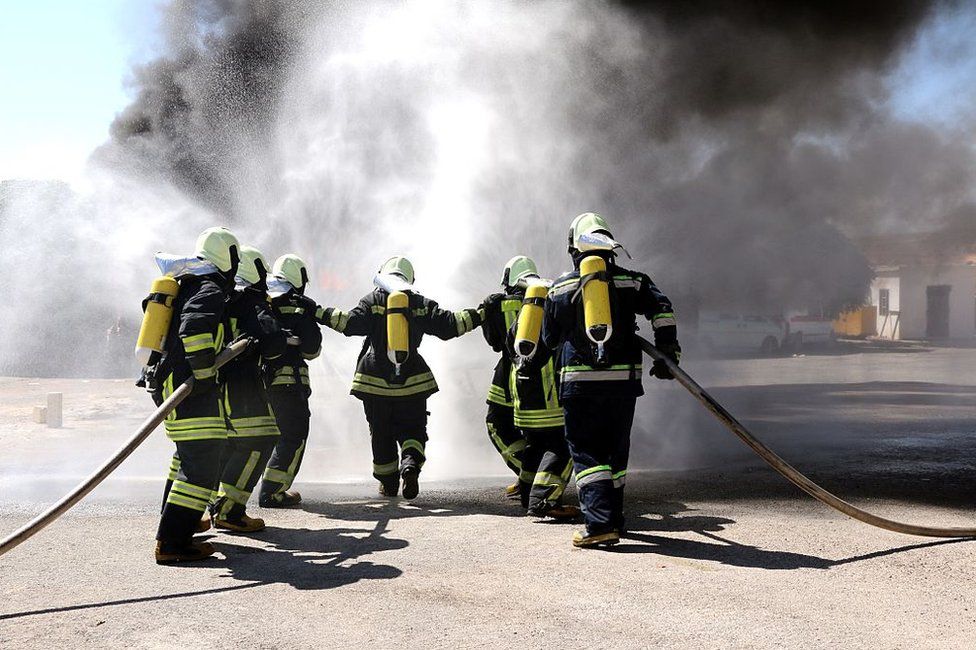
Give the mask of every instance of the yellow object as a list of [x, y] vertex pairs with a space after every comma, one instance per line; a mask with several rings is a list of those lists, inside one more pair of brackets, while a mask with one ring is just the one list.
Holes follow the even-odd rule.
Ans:
[[173, 302], [179, 291], [179, 283], [171, 277], [162, 276], [153, 281], [145, 310], [143, 319], [135, 349], [136, 359], [143, 365], [147, 365], [153, 352], [162, 353], [173, 314]]
[[603, 346], [611, 336], [613, 331], [609, 295], [609, 283], [606, 277], [606, 263], [601, 257], [593, 255], [583, 259], [580, 266], [585, 323], [585, 332], [590, 341], [596, 344], [598, 360], [602, 360], [604, 355]]
[[[858, 338], [877, 335], [878, 325], [877, 306], [866, 306], [859, 309], [843, 313], [832, 323], [835, 334], [842, 336]], [[890, 326], [885, 329], [895, 329]]]
[[522, 306], [519, 313], [515, 342], [515, 350], [521, 361], [527, 361], [533, 357], [537, 348], [542, 326], [544, 311], [544, 302], [549, 290], [542, 284], [534, 284], [527, 287]]
[[396, 291], [390, 293], [387, 298], [386, 313], [388, 357], [395, 366], [396, 374], [399, 375], [400, 367], [409, 357], [410, 344], [409, 339], [409, 324], [407, 318], [407, 312], [409, 308], [409, 296], [405, 293]]

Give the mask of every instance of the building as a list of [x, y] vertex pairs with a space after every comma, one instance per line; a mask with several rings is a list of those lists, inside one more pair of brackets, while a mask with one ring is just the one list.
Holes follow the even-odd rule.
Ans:
[[870, 289], [870, 304], [877, 307], [877, 336], [887, 339], [908, 339], [959, 340], [976, 338], [976, 241], [947, 232], [935, 234], [894, 235], [867, 239], [860, 242], [876, 276]]

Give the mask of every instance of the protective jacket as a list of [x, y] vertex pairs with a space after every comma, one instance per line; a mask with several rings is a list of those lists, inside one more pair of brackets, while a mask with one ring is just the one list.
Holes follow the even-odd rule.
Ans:
[[575, 256], [575, 270], [558, 277], [547, 298], [541, 340], [550, 348], [556, 350], [561, 399], [579, 395], [627, 397], [642, 395], [642, 352], [636, 340], [637, 327], [636, 316], [643, 315], [651, 321], [657, 343], [676, 343], [677, 332], [672, 304], [646, 274], [625, 269], [616, 265], [611, 254], [601, 255], [607, 262], [607, 274], [610, 280], [609, 293], [613, 332], [605, 346], [606, 362], [598, 365], [596, 358], [596, 347], [587, 337], [584, 330], [583, 302], [581, 297], [579, 266], [582, 256]]
[[287, 346], [286, 337], [273, 314], [265, 292], [261, 289], [249, 287], [235, 292], [228, 304], [229, 328], [233, 340], [246, 335], [256, 341], [246, 352], [232, 360], [219, 371], [221, 382], [224, 386], [224, 402], [226, 414], [230, 419], [234, 434], [241, 436], [279, 435], [274, 414], [270, 408], [264, 376], [261, 366], [261, 360], [272, 361], [284, 354]]
[[524, 289], [516, 288], [507, 294], [497, 293], [489, 295], [481, 305], [485, 319], [481, 329], [487, 344], [496, 352], [501, 353], [499, 360], [496, 364], [491, 384], [488, 391], [487, 402], [509, 407], [514, 406], [510, 384], [512, 371], [512, 360], [506, 349], [506, 338], [510, 329], [516, 321], [524, 295]]
[[514, 424], [523, 429], [541, 429], [555, 427], [561, 428], [564, 424], [563, 410], [559, 400], [559, 389], [552, 351], [540, 340], [531, 359], [518, 364], [518, 358], [515, 353], [516, 321], [510, 328], [507, 338], [507, 348], [513, 367], [510, 382], [514, 405]]
[[271, 311], [286, 334], [299, 338], [299, 346], [288, 345], [283, 353], [276, 358], [266, 360], [265, 367], [269, 384], [271, 390], [290, 390], [302, 392], [306, 397], [311, 393], [307, 362], [318, 357], [321, 352], [322, 334], [315, 320], [315, 302], [294, 290], [285, 293], [271, 299]]
[[436, 381], [428, 365], [418, 351], [424, 335], [429, 334], [445, 340], [461, 336], [481, 324], [482, 318], [477, 310], [469, 309], [452, 312], [440, 308], [436, 302], [416, 293], [410, 292], [407, 319], [409, 327], [409, 355], [397, 376], [394, 365], [387, 357], [387, 321], [386, 317], [387, 291], [377, 288], [362, 298], [357, 306], [347, 313], [331, 307], [318, 309], [316, 315], [317, 321], [347, 336], [366, 336], [364, 344], [359, 356], [350, 394], [362, 399], [378, 398], [395, 399], [424, 399], [438, 390]]

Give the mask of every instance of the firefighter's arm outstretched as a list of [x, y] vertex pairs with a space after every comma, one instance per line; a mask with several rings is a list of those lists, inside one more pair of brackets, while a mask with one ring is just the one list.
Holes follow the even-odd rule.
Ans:
[[321, 324], [347, 336], [364, 336], [369, 334], [373, 315], [374, 293], [370, 293], [361, 300], [358, 305], [348, 312], [343, 311], [335, 307], [316, 307], [314, 311], [315, 322]]
[[423, 332], [444, 340], [456, 338], [472, 331], [484, 322], [484, 311], [479, 309], [464, 309], [454, 312], [441, 309], [435, 301], [422, 297], [423, 307], [414, 311], [414, 320], [419, 322]]

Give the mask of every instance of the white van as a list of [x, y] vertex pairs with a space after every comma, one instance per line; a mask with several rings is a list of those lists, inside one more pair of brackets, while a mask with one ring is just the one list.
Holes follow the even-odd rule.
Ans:
[[728, 352], [773, 354], [778, 351], [786, 333], [782, 320], [755, 314], [743, 314], [735, 312], [701, 311], [699, 315], [698, 328], [698, 340], [705, 350], [711, 352]]

